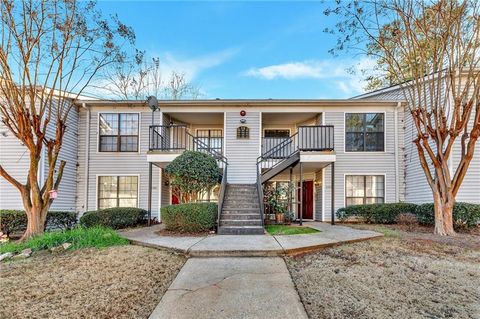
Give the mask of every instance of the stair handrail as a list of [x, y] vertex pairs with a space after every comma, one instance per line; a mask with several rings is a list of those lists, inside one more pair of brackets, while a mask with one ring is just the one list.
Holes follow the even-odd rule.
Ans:
[[223, 173], [220, 188], [218, 201], [217, 222], [217, 230], [218, 232], [218, 227], [220, 227], [220, 223], [221, 213], [223, 209], [226, 191], [228, 176], [227, 178], [228, 166], [226, 163], [223, 168]]
[[258, 163], [257, 166], [257, 181], [256, 183], [258, 198], [260, 210], [260, 217], [262, 225], [263, 228], [264, 226], [264, 201], [263, 186], [261, 182], [261, 171], [259, 170]]

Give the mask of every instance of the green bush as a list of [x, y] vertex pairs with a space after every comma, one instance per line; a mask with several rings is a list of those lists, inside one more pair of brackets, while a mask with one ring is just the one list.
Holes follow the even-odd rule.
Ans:
[[8, 236], [12, 233], [19, 231], [25, 231], [27, 224], [27, 216], [25, 212], [20, 210], [0, 210], [0, 231]]
[[146, 223], [146, 217], [147, 211], [143, 209], [138, 208], [124, 207], [117, 207], [115, 208], [110, 208], [94, 211], [90, 211], [85, 213], [80, 219], [80, 224], [85, 227], [102, 226], [109, 227], [114, 229], [118, 229], [135, 226]]
[[[480, 204], [476, 204], [460, 202], [456, 202], [454, 206], [453, 213], [454, 227], [457, 229], [463, 229], [472, 228], [480, 224]], [[433, 226], [434, 224], [434, 203], [425, 203], [417, 206], [416, 212], [417, 219], [420, 224], [424, 225]]]
[[12, 252], [13, 253], [19, 253], [24, 249], [29, 248], [33, 251], [48, 249], [62, 245], [64, 243], [70, 243], [73, 245], [68, 249], [76, 249], [94, 247], [101, 248], [118, 245], [125, 245], [129, 243], [128, 240], [121, 237], [114, 231], [110, 229], [102, 227], [96, 227], [88, 228], [79, 227], [65, 231], [53, 231], [47, 232], [42, 235], [34, 237], [24, 242], [9, 242], [4, 244], [0, 244], [0, 253]]
[[172, 205], [164, 207], [161, 210], [162, 222], [166, 225], [166, 229], [169, 230], [181, 232], [202, 232], [212, 230], [215, 226], [217, 215], [217, 203], [185, 203], [187, 204]]
[[[0, 210], [0, 230], [5, 234], [9, 235], [14, 232], [22, 232], [26, 230], [27, 224], [27, 216], [25, 211], [19, 210]], [[72, 228], [76, 225], [77, 221], [77, 214], [73, 212], [53, 211], [49, 211], [47, 214], [45, 228], [67, 230]]]
[[356, 205], [340, 208], [337, 212], [337, 217], [342, 221], [344, 221], [351, 217], [359, 217], [364, 223], [389, 224], [397, 223], [396, 222], [398, 214], [414, 213], [417, 205], [409, 203], [385, 203], [381, 204]]
[[180, 193], [179, 199], [184, 203], [192, 201], [198, 193], [204, 192], [209, 190], [219, 182], [220, 176], [220, 172], [216, 160], [211, 155], [196, 151], [189, 151], [187, 150], [177, 157], [165, 168], [165, 172], [169, 177], [172, 188]]

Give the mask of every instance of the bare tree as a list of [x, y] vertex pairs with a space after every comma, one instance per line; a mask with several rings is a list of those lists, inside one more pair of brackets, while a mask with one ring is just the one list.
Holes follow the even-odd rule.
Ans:
[[105, 70], [101, 84], [94, 87], [106, 93], [122, 99], [144, 99], [151, 95], [168, 99], [197, 99], [200, 95], [200, 91], [198, 87], [189, 82], [186, 78], [185, 73], [180, 73], [176, 71], [172, 71], [168, 78], [164, 80], [159, 56], [147, 59], [144, 51], [136, 50], [134, 57], [115, 64]]
[[[475, 1], [440, 0], [431, 2], [419, 0], [340, 1], [334, 8], [327, 9], [325, 14], [335, 14], [344, 18], [337, 26], [335, 32], [338, 36], [338, 42], [334, 51], [359, 48], [367, 55], [375, 57], [383, 68], [385, 78], [399, 84], [406, 98], [417, 136], [412, 142], [416, 145], [420, 163], [433, 194], [435, 217], [435, 234], [450, 235], [456, 234], [453, 227], [453, 206], [458, 192], [470, 165], [480, 133], [479, 66], [480, 31], [479, 4]], [[461, 144], [460, 159], [455, 167], [451, 167], [452, 150], [457, 142]]]
[[[1, 30], [0, 71], [0, 113], [2, 122], [8, 129], [26, 148], [30, 159], [26, 182], [22, 183], [8, 172], [0, 164], [0, 175], [17, 188], [20, 193], [28, 219], [27, 229], [22, 238], [25, 239], [43, 232], [47, 212], [53, 201], [49, 192], [58, 189], [66, 162], [58, 160], [65, 132], [68, 126], [67, 119], [73, 106], [72, 99], [78, 97], [100, 70], [114, 61], [121, 61], [124, 56], [119, 47], [123, 43], [133, 43], [135, 37], [133, 31], [114, 16], [109, 19], [103, 18], [93, 2], [78, 2], [73, 0], [41, 1], [28, 0], [20, 1], [2, 0], [0, 5], [2, 25]], [[42, 185], [39, 181], [39, 166], [44, 150], [47, 158], [48, 172]]]

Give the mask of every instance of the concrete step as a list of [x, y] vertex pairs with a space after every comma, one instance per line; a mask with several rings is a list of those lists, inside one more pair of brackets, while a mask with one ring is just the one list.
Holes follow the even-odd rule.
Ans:
[[237, 219], [221, 219], [220, 222], [220, 226], [262, 226], [261, 220], [259, 219], [235, 220]]
[[264, 228], [260, 226], [220, 226], [218, 229], [218, 234], [221, 235], [263, 235], [264, 233]]
[[260, 215], [259, 213], [245, 214], [240, 214], [226, 213], [222, 213], [221, 215], [221, 219], [224, 220], [251, 220], [260, 219]]

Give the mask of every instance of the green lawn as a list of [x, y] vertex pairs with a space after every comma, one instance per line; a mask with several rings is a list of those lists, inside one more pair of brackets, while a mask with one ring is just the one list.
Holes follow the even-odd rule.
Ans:
[[288, 225], [266, 225], [265, 227], [268, 233], [272, 235], [287, 235], [306, 234], [321, 232], [320, 231], [312, 228]]
[[17, 253], [29, 247], [33, 251], [37, 251], [51, 248], [62, 245], [64, 243], [71, 243], [72, 245], [70, 249], [76, 249], [93, 247], [100, 248], [119, 245], [125, 245], [129, 243], [129, 241], [121, 237], [113, 230], [108, 228], [98, 226], [96, 227], [86, 228], [80, 227], [65, 231], [52, 231], [23, 242], [16, 241], [0, 244], [0, 253], [12, 252]]

